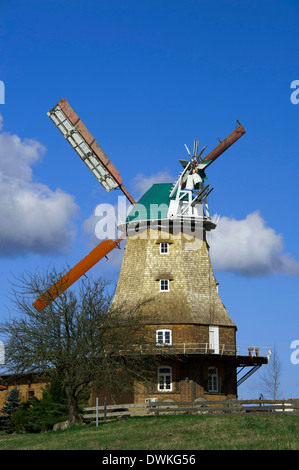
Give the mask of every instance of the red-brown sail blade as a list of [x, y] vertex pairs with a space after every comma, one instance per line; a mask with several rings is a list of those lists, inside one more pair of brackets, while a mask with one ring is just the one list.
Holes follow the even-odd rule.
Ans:
[[118, 240], [104, 240], [58, 281], [36, 300], [32, 305], [40, 312], [73, 284], [99, 261], [115, 248], [117, 247], [120, 242], [124, 239], [125, 235], [122, 235]]
[[227, 137], [222, 141], [221, 141], [219, 145], [204, 158], [200, 163], [202, 163], [206, 161], [210, 161], [209, 162], [205, 167], [205, 169], [212, 163], [223, 153], [232, 145], [243, 135], [245, 134], [245, 129], [240, 123], [239, 126]]

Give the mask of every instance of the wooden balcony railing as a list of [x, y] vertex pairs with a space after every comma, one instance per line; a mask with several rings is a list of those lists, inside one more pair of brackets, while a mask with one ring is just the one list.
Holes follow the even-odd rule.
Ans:
[[266, 357], [269, 359], [271, 352], [271, 348], [267, 347], [250, 347], [220, 344], [215, 347], [211, 346], [210, 343], [191, 343], [183, 342], [181, 343], [175, 343], [170, 345], [166, 344], [156, 344], [134, 345], [128, 350], [124, 351], [120, 351], [120, 353], [126, 354], [134, 352], [134, 353], [147, 354], [176, 355], [184, 354], [182, 355], [203, 354], [205, 355], [212, 354], [224, 356], [235, 356], [262, 357]]

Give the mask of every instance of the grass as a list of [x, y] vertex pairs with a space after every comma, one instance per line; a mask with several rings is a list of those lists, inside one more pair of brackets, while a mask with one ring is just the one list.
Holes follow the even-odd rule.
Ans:
[[252, 416], [248, 415], [234, 416], [206, 416], [182, 415], [174, 416], [141, 417], [117, 420], [99, 424], [98, 428], [93, 425], [78, 425], [64, 431], [51, 431], [41, 434], [0, 434], [0, 450], [143, 450], [254, 450], [299, 450], [299, 415]]

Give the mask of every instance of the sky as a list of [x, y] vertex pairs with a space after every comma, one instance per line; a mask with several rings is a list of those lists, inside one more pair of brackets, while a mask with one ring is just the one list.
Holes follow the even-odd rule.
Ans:
[[[246, 346], [274, 347], [281, 363], [280, 397], [299, 397], [299, 366], [294, 345], [299, 344], [298, 309], [299, 254], [298, 239], [299, 114], [298, 27], [299, 5], [297, 1], [160, 0], [58, 1], [0, 0], [0, 142], [0, 321], [14, 311], [7, 295], [12, 278], [27, 271], [44, 270], [52, 263], [59, 269], [67, 264], [72, 267], [99, 242], [95, 235], [95, 208], [102, 203], [117, 205], [120, 191], [106, 192], [67, 143], [46, 114], [61, 98], [66, 98], [121, 174], [125, 186], [136, 199], [153, 183], [175, 181], [181, 169], [178, 159], [188, 157], [184, 144], [193, 149], [194, 138], [209, 152], [234, 129], [239, 119], [247, 133], [207, 170], [208, 182], [214, 189], [209, 198], [211, 214], [219, 216], [219, 225], [211, 236], [211, 258], [221, 298], [237, 328], [237, 345]], [[117, 282], [124, 250], [114, 250], [109, 259], [100, 261], [89, 273]], [[238, 388], [239, 398], [257, 398], [262, 391], [261, 381], [266, 365]]]

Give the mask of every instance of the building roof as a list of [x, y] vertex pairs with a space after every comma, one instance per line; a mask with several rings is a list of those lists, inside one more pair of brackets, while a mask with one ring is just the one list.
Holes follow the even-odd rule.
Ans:
[[146, 191], [144, 195], [139, 199], [137, 203], [132, 209], [130, 213], [127, 218], [127, 222], [136, 221], [141, 221], [162, 219], [166, 219], [167, 217], [170, 200], [170, 192], [173, 187], [173, 183], [159, 183], [152, 185], [150, 189]]

